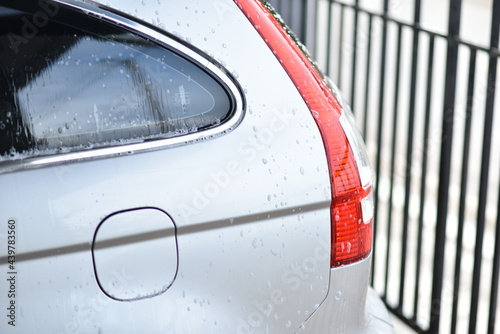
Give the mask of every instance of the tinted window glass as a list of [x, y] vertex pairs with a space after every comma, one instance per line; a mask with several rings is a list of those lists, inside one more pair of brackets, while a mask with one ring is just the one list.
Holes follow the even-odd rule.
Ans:
[[[80, 13], [65, 14], [55, 7], [42, 7], [38, 5], [30, 13], [24, 10], [0, 7], [0, 18], [3, 22], [0, 29], [0, 109], [0, 155], [16, 157], [20, 154], [42, 154], [124, 144], [159, 138], [171, 137], [202, 130], [219, 124], [229, 117], [233, 108], [230, 95], [218, 80], [192, 62], [170, 50], [147, 39]], [[57, 11], [57, 15], [49, 15]]]

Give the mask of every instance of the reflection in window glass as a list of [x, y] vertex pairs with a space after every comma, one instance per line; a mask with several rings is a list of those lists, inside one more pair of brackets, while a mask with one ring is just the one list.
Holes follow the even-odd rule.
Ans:
[[177, 54], [141, 37], [89, 18], [79, 21], [78, 27], [53, 21], [41, 28], [38, 34], [25, 43], [13, 43], [15, 34], [22, 33], [23, 17], [30, 17], [28, 13], [0, 7], [0, 19], [8, 23], [9, 29], [0, 28], [0, 42], [11, 47], [0, 49], [1, 75], [0, 81], [2, 114], [0, 118], [0, 155], [14, 155], [22, 153], [69, 151], [143, 141], [150, 139], [170, 137], [198, 131], [219, 124], [230, 116], [232, 105], [229, 95], [219, 82], [206, 72]]

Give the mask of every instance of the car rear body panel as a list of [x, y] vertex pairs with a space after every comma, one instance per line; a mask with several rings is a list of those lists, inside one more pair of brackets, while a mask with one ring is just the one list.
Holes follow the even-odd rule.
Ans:
[[[320, 134], [307, 107], [274, 56], [232, 1], [154, 1], [132, 4], [121, 1], [105, 1], [107, 5], [135, 16], [183, 39], [212, 56], [234, 75], [244, 91], [247, 104], [243, 121], [238, 127], [223, 136], [172, 148], [108, 158], [69, 163], [0, 174], [2, 189], [0, 196], [0, 245], [6, 245], [8, 220], [16, 221], [16, 327], [0, 322], [1, 333], [46, 333], [246, 333], [252, 330], [263, 333], [295, 332], [323, 301], [329, 289], [330, 205], [329, 173]], [[178, 270], [172, 285], [164, 292], [154, 297], [124, 302], [106, 296], [97, 283], [92, 256], [92, 242], [99, 224], [112, 213], [139, 208], [156, 208], [170, 215], [177, 231]], [[116, 289], [125, 288], [136, 278], [125, 270], [116, 270], [115, 281]], [[0, 273], [8, 273], [6, 248], [2, 247]], [[1, 290], [0, 301], [2, 307], [10, 302], [6, 292]], [[132, 257], [130, 261], [151, 261]]]
[[[10, 280], [7, 285], [0, 285], [0, 305], [7, 315], [0, 324], [0, 333], [373, 333], [389, 333], [392, 329], [378, 298], [368, 287], [371, 257], [347, 266], [330, 269], [331, 235], [331, 183], [323, 140], [310, 110], [276, 57], [235, 3], [230, 0], [144, 0], [138, 1], [104, 0], [96, 1], [56, 0], [62, 4], [72, 6], [82, 14], [116, 22], [124, 14], [127, 27], [144, 34], [151, 28], [157, 33], [170, 35], [189, 48], [189, 55], [203, 53], [208, 67], [230, 73], [237, 87], [243, 109], [230, 123], [193, 140], [171, 139], [172, 145], [150, 141], [141, 146], [122, 146], [119, 153], [104, 149], [86, 150], [84, 155], [77, 152], [67, 160], [48, 162], [36, 169], [36, 157], [24, 168], [11, 158], [0, 162], [0, 280]], [[12, 229], [15, 233], [15, 261], [8, 257]], [[148, 270], [155, 274], [154, 285], [142, 274]], [[10, 319], [12, 301], [14, 305], [14, 322]]]

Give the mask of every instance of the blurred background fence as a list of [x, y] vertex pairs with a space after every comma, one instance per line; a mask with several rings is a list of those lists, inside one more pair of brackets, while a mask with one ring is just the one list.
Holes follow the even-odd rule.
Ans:
[[366, 143], [376, 175], [376, 195], [374, 248], [372, 284], [393, 314], [418, 333], [500, 333], [497, 308], [500, 260], [500, 184], [500, 116], [498, 112], [497, 67], [499, 55], [500, 0], [270, 0], [273, 6], [307, 47], [320, 68], [332, 78], [351, 105]]

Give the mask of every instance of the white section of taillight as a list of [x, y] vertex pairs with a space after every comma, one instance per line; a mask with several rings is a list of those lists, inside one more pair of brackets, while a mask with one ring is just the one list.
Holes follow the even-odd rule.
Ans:
[[340, 122], [349, 142], [355, 157], [362, 186], [366, 188], [370, 187], [373, 183], [373, 170], [371, 167], [364, 142], [360, 133], [356, 126], [354, 117], [349, 107], [345, 104], [341, 102], [343, 108], [343, 112], [340, 118]]
[[371, 253], [372, 245], [373, 201], [371, 196], [372, 186], [372, 173], [361, 137], [354, 124], [351, 113], [335, 95], [327, 84], [322, 76], [285, 27], [264, 3], [259, 0], [234, 0], [269, 46], [295, 85], [311, 112], [319, 128], [325, 148], [329, 168], [332, 193], [331, 214], [331, 268], [359, 261], [365, 258]]
[[372, 221], [374, 217], [374, 204], [373, 195], [370, 191], [369, 195], [361, 200], [362, 212], [363, 222], [367, 223]]

